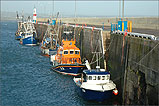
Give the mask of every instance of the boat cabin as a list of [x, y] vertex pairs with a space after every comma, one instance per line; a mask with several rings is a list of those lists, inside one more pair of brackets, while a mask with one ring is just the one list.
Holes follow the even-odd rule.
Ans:
[[81, 76], [83, 79], [82, 78], [83, 82], [94, 83], [104, 83], [109, 82], [110, 78], [110, 73], [108, 72], [104, 72], [98, 71], [94, 69], [95, 70], [85, 70], [83, 71], [83, 75]]
[[62, 40], [62, 47], [59, 48], [57, 52], [56, 59], [58, 62], [58, 63], [65, 64], [73, 64], [77, 63], [81, 64], [80, 49], [76, 47], [75, 42], [74, 40], [69, 41], [67, 40]]

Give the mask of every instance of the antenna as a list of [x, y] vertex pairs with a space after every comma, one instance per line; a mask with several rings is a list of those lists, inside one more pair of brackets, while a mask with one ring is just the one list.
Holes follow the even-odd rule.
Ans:
[[15, 18], [19, 19], [18, 11], [16, 11], [17, 17]]
[[24, 21], [23, 17], [24, 19], [24, 12], [22, 8], [22, 22]]
[[24, 17], [24, 10], [22, 8], [22, 17]]
[[54, 11], [54, 0], [53, 1], [52, 12], [52, 17], [53, 19]]
[[[75, 1], [75, 19], [76, 17], [76, 0]], [[76, 21], [75, 20], [75, 22], [76, 22]]]
[[[102, 50], [101, 50], [101, 43], [100, 40], [98, 39], [98, 43], [100, 44], [96, 46], [96, 50], [94, 52], [92, 52], [92, 54], [96, 55], [96, 62], [97, 62], [97, 66], [96, 67], [98, 71], [100, 70], [100, 60], [102, 57], [100, 57], [100, 54], [102, 53]], [[99, 50], [97, 51], [97, 47], [99, 47]], [[99, 45], [100, 45], [100, 46]], [[93, 58], [94, 58], [94, 57]]]

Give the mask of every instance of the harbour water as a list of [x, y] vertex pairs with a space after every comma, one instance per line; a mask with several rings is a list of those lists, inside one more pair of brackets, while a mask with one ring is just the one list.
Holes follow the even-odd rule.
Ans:
[[43, 105], [47, 106], [54, 105], [58, 106], [67, 105], [71, 105], [75, 106], [80, 105], [114, 105], [119, 104], [119, 99], [118, 97], [114, 97], [110, 100], [108, 100], [102, 103], [100, 103], [92, 101], [86, 101], [81, 98], [76, 91], [76, 86], [73, 81], [73, 77], [59, 74], [51, 70], [51, 67], [49, 58], [42, 56], [41, 57], [39, 46], [27, 46], [21, 45], [20, 46], [19, 41], [15, 40], [15, 33], [17, 29], [17, 22], [15, 21], [1, 21], [0, 44], [0, 63], [0, 105], [3, 106], [10, 106], [8, 105], [17, 106], [34, 106], [39, 105], [37, 106]]

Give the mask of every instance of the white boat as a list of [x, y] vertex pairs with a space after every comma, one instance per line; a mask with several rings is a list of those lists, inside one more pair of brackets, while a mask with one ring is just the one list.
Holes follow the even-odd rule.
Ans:
[[37, 35], [34, 25], [30, 18], [29, 17], [27, 21], [23, 23], [22, 28], [24, 35], [22, 35], [20, 40], [20, 44], [27, 45], [36, 45], [37, 44], [37, 40], [35, 38]]
[[118, 94], [118, 89], [117, 91], [116, 84], [111, 80], [110, 79], [110, 73], [104, 69], [100, 69], [100, 64], [99, 66], [100, 62], [98, 65], [99, 58], [98, 60], [98, 55], [96, 55], [97, 60], [96, 58], [97, 64], [96, 69], [91, 69], [90, 65], [86, 59], [86, 65], [88, 69], [87, 70], [83, 70], [83, 72], [80, 79], [76, 77], [73, 79], [76, 85], [77, 85], [77, 89], [80, 95], [86, 100], [93, 100], [101, 102], [112, 97], [113, 93], [116, 95]]
[[116, 95], [118, 94], [118, 91], [115, 84], [114, 84], [112, 80], [110, 80], [110, 73], [105, 71], [104, 69], [95, 69], [91, 70], [84, 70], [82, 76], [81, 74], [81, 78], [74, 78], [74, 82], [76, 83], [78, 92], [79, 92], [82, 97], [86, 100], [93, 100], [101, 102], [112, 97], [113, 93]]

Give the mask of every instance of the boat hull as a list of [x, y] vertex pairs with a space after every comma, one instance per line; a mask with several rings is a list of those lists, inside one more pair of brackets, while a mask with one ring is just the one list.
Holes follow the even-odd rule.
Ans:
[[49, 57], [49, 49], [43, 48], [41, 48], [41, 55]]
[[42, 47], [41, 48], [41, 53], [44, 57], [45, 56], [49, 57], [51, 55], [55, 55], [57, 50], [55, 48], [55, 50]]
[[81, 65], [67, 64], [63, 64], [61, 65], [53, 66], [52, 69], [57, 72], [65, 75], [69, 75], [76, 76], [82, 73], [82, 72], [85, 67], [85, 65]]
[[16, 36], [15, 39], [17, 40], [19, 40], [23, 37], [19, 36]]
[[98, 91], [92, 90], [81, 88], [78, 86], [77, 85], [77, 89], [78, 91], [80, 96], [81, 96], [86, 100], [92, 100], [100, 102], [104, 102], [103, 101], [108, 99], [112, 97], [113, 93], [113, 90], [105, 91]]
[[33, 37], [26, 37], [28, 38], [23, 38], [21, 44], [26, 45], [36, 45], [37, 44], [37, 40]]

